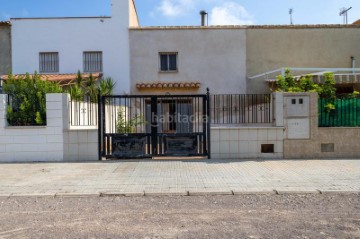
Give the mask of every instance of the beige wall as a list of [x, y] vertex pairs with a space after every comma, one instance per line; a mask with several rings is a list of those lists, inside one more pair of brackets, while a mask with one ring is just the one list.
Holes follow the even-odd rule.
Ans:
[[135, 4], [134, 0], [129, 0], [129, 25], [130, 27], [134, 27], [139, 26], [139, 22], [137, 13]]
[[[242, 94], [246, 93], [246, 80], [245, 75], [246, 67], [246, 38], [244, 29], [220, 29], [184, 28], [180, 29], [176, 28], [170, 29], [163, 28], [151, 29], [141, 28], [143, 29], [130, 29], [130, 35], [131, 77], [131, 92], [137, 94], [164, 93], [168, 92], [172, 94], [179, 93], [206, 93], [207, 86], [211, 93], [224, 93]], [[201, 82], [200, 89], [188, 91], [188, 90], [175, 91], [171, 90], [159, 91], [139, 91], [136, 87], [136, 83], [144, 83], [171, 82]], [[174, 73], [159, 73], [159, 52], [178, 52], [178, 72]]]
[[[199, 90], [185, 91], [185, 93], [204, 93], [207, 86], [212, 93], [269, 93], [269, 88], [262, 78], [251, 80], [247, 78], [262, 73], [284, 67], [325, 68], [351, 68], [351, 55], [357, 60], [357, 66], [360, 66], [360, 26], [354, 25], [322, 25], [300, 26], [249, 26], [245, 28], [240, 26], [208, 27], [156, 27], [134, 28], [130, 29], [131, 73], [132, 93], [165, 93], [170, 90], [149, 91], [139, 92], [135, 86], [137, 82], [152, 82], [201, 82], [202, 86]], [[159, 63], [158, 54], [162, 51], [179, 51], [179, 73], [159, 73]]]
[[[348, 128], [341, 127], [335, 128], [318, 128], [318, 97], [316, 93], [310, 94], [310, 112], [309, 116], [310, 122], [310, 139], [292, 140], [287, 139], [285, 133], [284, 146], [284, 158], [290, 159], [313, 158], [360, 158], [360, 149], [359, 145], [360, 139], [360, 127]], [[321, 152], [321, 144], [330, 144], [334, 143], [334, 152]], [[285, 129], [287, 132], [288, 128]]]
[[4, 74], [8, 74], [11, 69], [11, 29], [9, 25], [0, 23], [0, 75]]
[[[283, 67], [331, 68], [351, 68], [351, 61], [350, 57], [353, 56], [357, 59], [357, 65], [360, 66], [360, 26], [353, 25], [344, 26], [340, 27], [336, 24], [335, 26], [311, 27], [306, 28], [299, 26], [293, 28], [287, 27], [277, 27], [247, 29], [247, 77], [249, 77]], [[255, 80], [248, 80], [247, 89], [249, 93], [265, 92], [268, 88], [263, 79], [259, 78]]]

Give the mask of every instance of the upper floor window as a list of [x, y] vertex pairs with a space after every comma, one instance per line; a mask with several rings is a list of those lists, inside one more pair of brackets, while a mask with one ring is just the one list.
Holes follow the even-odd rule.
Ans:
[[103, 70], [103, 68], [102, 63], [103, 65], [102, 58], [102, 52], [84, 52], [83, 56], [84, 68], [84, 72], [102, 72]]
[[176, 53], [159, 53], [160, 59], [160, 71], [166, 72], [171, 71], [176, 71], [178, 70], [177, 63], [177, 57], [178, 53], [174, 52]]
[[42, 73], [54, 73], [59, 72], [59, 53], [57, 52], [40, 52], [39, 55], [39, 72]]

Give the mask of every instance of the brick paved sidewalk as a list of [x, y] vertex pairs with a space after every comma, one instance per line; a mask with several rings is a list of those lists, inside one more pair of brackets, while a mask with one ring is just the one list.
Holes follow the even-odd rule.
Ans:
[[263, 193], [301, 193], [354, 192], [360, 192], [360, 160], [291, 160], [244, 161], [205, 160], [203, 161], [122, 161], [87, 163], [41, 163], [19, 164], [0, 164], [0, 196], [35, 196], [39, 195], [46, 196], [59, 196], [124, 195], [187, 195], [220, 194]]

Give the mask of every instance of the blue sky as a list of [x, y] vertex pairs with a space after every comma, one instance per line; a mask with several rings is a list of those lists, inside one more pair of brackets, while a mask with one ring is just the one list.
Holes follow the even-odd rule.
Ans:
[[[146, 26], [169, 25], [199, 25], [199, 10], [206, 10], [209, 14], [209, 25], [245, 24], [290, 24], [290, 18], [288, 13], [290, 8], [294, 9], [293, 18], [294, 24], [338, 24], [343, 22], [343, 18], [339, 16], [340, 9], [344, 7], [353, 7], [348, 14], [349, 24], [360, 18], [360, 0], [135, 0], [138, 13], [141, 25]], [[0, 20], [7, 20], [12, 17], [51, 17], [74, 16], [110, 16], [110, 0], [0, 0]]]

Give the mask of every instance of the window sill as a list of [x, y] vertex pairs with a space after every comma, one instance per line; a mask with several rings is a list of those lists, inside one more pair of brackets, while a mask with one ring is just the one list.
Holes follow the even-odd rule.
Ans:
[[37, 125], [27, 126], [13, 126], [9, 125], [4, 128], [6, 129], [16, 129], [20, 130], [29, 129], [38, 129], [47, 128], [47, 126], [45, 125], [41, 125], [35, 126]]
[[159, 73], [178, 73], [178, 70], [172, 71], [161, 71], [160, 69]]

